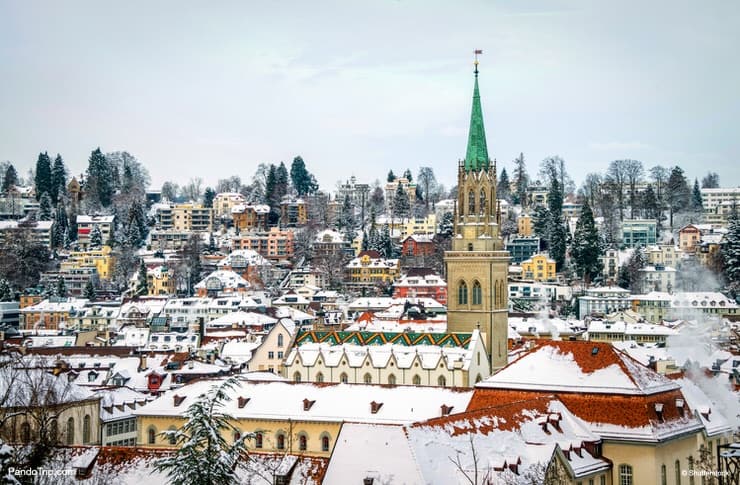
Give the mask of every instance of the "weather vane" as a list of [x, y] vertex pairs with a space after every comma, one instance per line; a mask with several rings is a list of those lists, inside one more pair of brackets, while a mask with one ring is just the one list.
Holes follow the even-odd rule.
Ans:
[[478, 55], [483, 53], [483, 51], [479, 49], [475, 49], [477, 50], [474, 50], [474, 54], [475, 58], [474, 62], [475, 68], [475, 73], [477, 76], [478, 72], [478, 63], [479, 63], [478, 59]]

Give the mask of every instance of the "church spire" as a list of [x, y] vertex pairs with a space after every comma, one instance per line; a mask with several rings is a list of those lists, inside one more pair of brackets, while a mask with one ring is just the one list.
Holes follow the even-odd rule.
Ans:
[[478, 64], [477, 55], [483, 52], [479, 50], [475, 50], [475, 68], [474, 72], [475, 78], [472, 109], [470, 121], [469, 134], [465, 162], [465, 171], [487, 169], [489, 166], [489, 161], [480, 99], [478, 83]]

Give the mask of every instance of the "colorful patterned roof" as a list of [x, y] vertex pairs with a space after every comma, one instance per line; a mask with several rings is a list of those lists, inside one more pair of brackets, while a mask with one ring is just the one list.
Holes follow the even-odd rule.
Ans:
[[472, 334], [468, 333], [430, 333], [388, 332], [375, 332], [309, 331], [301, 331], [295, 340], [298, 346], [309, 343], [327, 343], [333, 345], [351, 344], [356, 345], [379, 345], [392, 344], [409, 346], [424, 345], [467, 348], [470, 343]]

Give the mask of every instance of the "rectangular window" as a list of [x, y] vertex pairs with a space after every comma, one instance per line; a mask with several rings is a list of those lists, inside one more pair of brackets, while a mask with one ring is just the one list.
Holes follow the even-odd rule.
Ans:
[[268, 354], [268, 358], [270, 359], [274, 359], [274, 353], [273, 351], [269, 351]]

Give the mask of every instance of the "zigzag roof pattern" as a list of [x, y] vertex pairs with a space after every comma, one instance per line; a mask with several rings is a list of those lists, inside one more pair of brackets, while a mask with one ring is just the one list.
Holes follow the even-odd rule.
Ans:
[[394, 332], [330, 331], [326, 332], [320, 331], [302, 331], [296, 338], [296, 346], [311, 343], [322, 343], [334, 345], [350, 344], [363, 346], [392, 344], [408, 346], [425, 345], [430, 345], [444, 347], [454, 347], [467, 348], [471, 342], [472, 333], [426, 333]]

